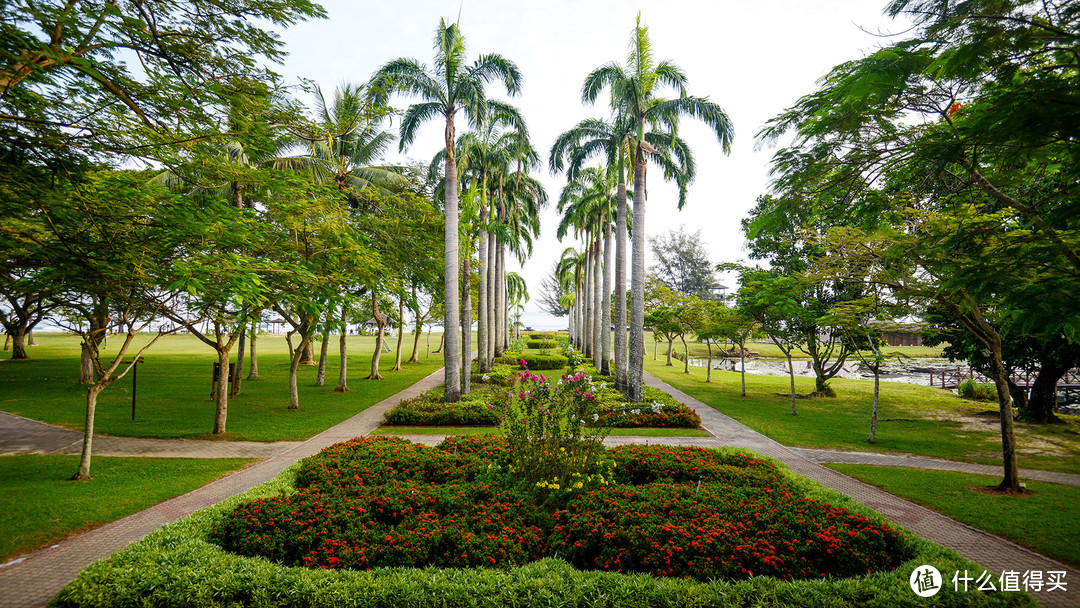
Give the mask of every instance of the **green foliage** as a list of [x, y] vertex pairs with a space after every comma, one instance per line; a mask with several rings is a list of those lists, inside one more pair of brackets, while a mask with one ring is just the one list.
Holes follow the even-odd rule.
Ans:
[[978, 382], [973, 378], [969, 378], [961, 382], [957, 387], [957, 392], [962, 397], [975, 400], [986, 401], [997, 401], [997, 391], [994, 383]]
[[[292, 491], [295, 467], [267, 483], [163, 528], [105, 560], [89, 566], [52, 601], [53, 608], [186, 606], [196, 608], [234, 604], [327, 607], [395, 608], [404, 604], [494, 608], [526, 604], [539, 608], [582, 608], [600, 606], [635, 608], [662, 606], [734, 607], [752, 605], [811, 607], [829, 603], [885, 608], [915, 604], [906, 580], [917, 566], [929, 563], [943, 572], [967, 569], [979, 572], [978, 566], [914, 536], [910, 540], [914, 552], [909, 560], [893, 571], [842, 579], [831, 578], [815, 581], [781, 581], [763, 576], [739, 581], [699, 581], [640, 574], [582, 571], [558, 559], [544, 559], [518, 568], [424, 569], [391, 568], [368, 571], [287, 568], [263, 559], [233, 555], [206, 541], [212, 529], [223, 516], [245, 503]], [[946, 607], [980, 606], [1036, 606], [1030, 595], [1019, 593], [953, 593], [949, 587], [922, 605]], [[800, 491], [811, 497], [845, 505], [850, 511], [869, 515], [870, 511], [841, 495], [800, 478], [790, 478]]]
[[531, 339], [526, 342], [527, 348], [540, 350], [543, 349], [550, 349], [558, 347], [559, 345], [557, 341], [553, 339]]
[[523, 369], [530, 369], [539, 371], [558, 370], [566, 368], [568, 364], [568, 360], [565, 356], [557, 354], [547, 354], [524, 352], [516, 352], [506, 351], [503, 355], [495, 360], [496, 363], [517, 366]]
[[426, 392], [417, 398], [401, 401], [385, 414], [385, 424], [393, 426], [473, 426], [498, 425], [501, 419], [492, 404], [490, 392], [476, 391], [462, 397], [461, 401], [448, 403], [443, 400], [442, 388]]
[[528, 334], [528, 338], [535, 340], [552, 340], [556, 339], [556, 335], [551, 332], [532, 332]]

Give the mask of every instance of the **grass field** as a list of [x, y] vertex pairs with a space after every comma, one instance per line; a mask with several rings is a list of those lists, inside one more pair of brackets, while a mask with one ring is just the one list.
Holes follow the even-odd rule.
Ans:
[[0, 456], [0, 548], [0, 562], [56, 542], [68, 536], [126, 516], [165, 500], [188, 492], [251, 462], [244, 459], [212, 459], [96, 457], [93, 462], [93, 480], [79, 482], [69, 481], [79, 462], [79, 456], [29, 455]]
[[[226, 435], [211, 437], [215, 406], [210, 397], [211, 369], [217, 357], [214, 351], [191, 335], [172, 335], [163, 337], [147, 351], [138, 369], [136, 420], [131, 421], [131, 397], [132, 383], [130, 375], [110, 386], [99, 398], [95, 426], [98, 433], [121, 436], [269, 441], [305, 439], [402, 390], [441, 367], [442, 354], [427, 355], [425, 338], [420, 339], [421, 363], [405, 365], [403, 371], [389, 372], [394, 362], [393, 353], [383, 353], [380, 368], [386, 379], [377, 381], [363, 380], [369, 373], [374, 336], [349, 336], [348, 383], [352, 393], [332, 393], [338, 378], [337, 336], [332, 336], [324, 387], [314, 387], [316, 366], [302, 366], [299, 373], [300, 410], [288, 410], [288, 354], [284, 337], [268, 335], [257, 341], [260, 381], [243, 381], [241, 394], [230, 400]], [[79, 346], [77, 338], [59, 333], [40, 333], [35, 336], [40, 346], [28, 348], [31, 360], [0, 362], [0, 410], [82, 431], [85, 413], [85, 388], [78, 384]], [[403, 360], [410, 355], [412, 343], [406, 335]], [[439, 335], [432, 335], [432, 349], [438, 347]]]
[[[932, 346], [885, 347], [883, 352], [887, 354], [898, 354], [906, 357], [919, 358], [942, 357], [943, 346]], [[756, 353], [762, 358], [785, 359], [784, 355], [781, 350], [772, 343], [760, 342], [747, 343], [747, 349]], [[664, 360], [666, 356], [667, 342], [656, 343], [650, 332], [646, 332], [645, 339], [647, 353], [646, 360], [652, 360], [656, 348], [656, 357], [660, 360]], [[687, 345], [690, 357], [706, 358], [708, 354], [708, 348], [706, 344], [688, 340]], [[811, 358], [806, 354], [796, 348], [792, 354], [792, 358], [802, 360]], [[680, 341], [676, 341], [673, 346], [673, 352], [682, 353], [682, 345]], [[714, 345], [713, 352], [715, 357], [718, 348]]]
[[[714, 370], [711, 383], [705, 384], [705, 369], [691, 367], [691, 375], [683, 374], [682, 366], [664, 367], [663, 358], [656, 362], [646, 358], [646, 368], [663, 380], [754, 429], [785, 445], [826, 449], [910, 453], [967, 462], [997, 464], [1001, 462], [1000, 426], [995, 404], [974, 402], [959, 398], [950, 391], [900, 383], [882, 383], [876, 443], [867, 443], [873, 388], [872, 381], [834, 379], [831, 384], [838, 396], [834, 398], [797, 400], [798, 416], [790, 416], [789, 381], [786, 377], [747, 374], [747, 397], [740, 397], [739, 373]], [[1068, 423], [1060, 425], [1040, 425], [1018, 422], [1015, 426], [1020, 467], [1080, 473], [1080, 417], [1064, 417]], [[796, 377], [796, 394], [808, 394], [814, 390], [812, 377]]]
[[1080, 567], [1080, 488], [1056, 484], [1027, 481], [1027, 487], [1033, 493], [1023, 496], [990, 495], [971, 489], [996, 485], [1000, 480], [994, 477], [952, 472], [858, 465], [829, 465], [829, 467], [964, 523], [1003, 537], [1064, 561], [1075, 567]]

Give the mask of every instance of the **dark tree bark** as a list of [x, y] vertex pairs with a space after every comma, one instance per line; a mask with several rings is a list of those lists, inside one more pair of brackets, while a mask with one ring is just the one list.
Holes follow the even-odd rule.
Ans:
[[1051, 423], [1062, 422], [1054, 413], [1054, 409], [1057, 403], [1057, 384], [1070, 368], [1050, 363], [1044, 363], [1030, 388], [1030, 394], [1025, 405], [1019, 405], [1021, 410], [1026, 410], [1027, 415], [1033, 420], [1040, 423]]

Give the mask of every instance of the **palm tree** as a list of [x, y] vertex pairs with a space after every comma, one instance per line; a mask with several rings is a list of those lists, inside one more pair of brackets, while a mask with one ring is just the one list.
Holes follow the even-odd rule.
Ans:
[[[604, 292], [607, 298], [614, 297], [614, 375], [616, 388], [626, 393], [627, 378], [626, 359], [626, 243], [629, 223], [627, 204], [626, 170], [629, 147], [629, 123], [624, 116], [619, 115], [611, 123], [598, 119], [586, 119], [558, 137], [552, 147], [549, 158], [549, 169], [553, 174], [566, 169], [568, 180], [575, 180], [586, 162], [599, 156], [607, 167], [615, 169], [616, 189], [615, 264], [613, 271], [615, 295], [611, 296], [610, 269], [611, 239], [605, 234]], [[602, 322], [605, 330], [612, 327], [611, 319]], [[605, 314], [610, 314], [610, 301], [604, 305]], [[604, 338], [604, 349], [608, 344], [608, 339]], [[605, 365], [608, 355], [604, 354]]]
[[[686, 188], [694, 176], [693, 162], [686, 144], [678, 145], [674, 136], [680, 117], [687, 116], [700, 120], [714, 132], [725, 153], [730, 151], [733, 130], [728, 116], [718, 105], [705, 98], [688, 96], [686, 88], [688, 78], [680, 67], [666, 60], [655, 63], [646, 27], [640, 25], [640, 12], [631, 39], [631, 50], [625, 67], [612, 62], [601, 66], [587, 76], [582, 89], [582, 100], [592, 104], [603, 89], [610, 89], [612, 110], [629, 122], [632, 140], [635, 226], [632, 243], [631, 299], [627, 397], [633, 402], [641, 402], [643, 393], [645, 250], [645, 195], [646, 163], [651, 160], [662, 169], [666, 178], [674, 178], [679, 188], [679, 209], [685, 204]], [[664, 85], [673, 89], [679, 96], [670, 100], [657, 96]], [[646, 126], [657, 129], [647, 135]]]
[[456, 160], [454, 153], [456, 113], [463, 112], [473, 126], [481, 125], [491, 105], [484, 92], [485, 84], [499, 78], [510, 95], [516, 95], [520, 90], [521, 76], [515, 64], [496, 54], [483, 55], [470, 65], [466, 64], [464, 38], [456, 23], [450, 25], [442, 18], [435, 36], [435, 61], [432, 69], [412, 59], [402, 58], [391, 61], [380, 68], [372, 78], [375, 100], [384, 103], [393, 92], [400, 92], [421, 97], [424, 101], [409, 106], [401, 122], [399, 147], [403, 151], [412, 143], [421, 124], [440, 115], [444, 118], [444, 178], [446, 185], [444, 192], [445, 235], [444, 244], [445, 299], [444, 328], [446, 340], [444, 352], [445, 380], [444, 396], [446, 401], [458, 401], [461, 370], [457, 355], [460, 349], [460, 341], [456, 331], [459, 327], [458, 286], [458, 186]]

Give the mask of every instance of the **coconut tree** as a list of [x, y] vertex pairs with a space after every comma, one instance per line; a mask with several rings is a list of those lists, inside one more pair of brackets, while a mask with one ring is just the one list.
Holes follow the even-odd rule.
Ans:
[[[630, 336], [628, 364], [628, 397], [633, 403], [642, 401], [644, 348], [645, 226], [646, 164], [651, 161], [663, 170], [665, 178], [674, 178], [679, 188], [679, 209], [685, 204], [686, 188], [695, 175], [688, 147], [678, 147], [655, 131], [647, 137], [646, 130], [650, 126], [673, 135], [682, 116], [699, 119], [712, 130], [725, 153], [729, 152], [734, 133], [729, 118], [720, 107], [706, 98], [689, 96], [687, 92], [687, 77], [681, 68], [667, 60], [655, 62], [646, 27], [641, 27], [640, 12], [631, 39], [629, 55], [625, 66], [609, 63], [599, 67], [587, 76], [582, 89], [582, 100], [592, 104], [603, 90], [609, 90], [612, 110], [630, 122], [634, 193], [634, 214], [636, 225], [632, 241]], [[663, 88], [671, 88], [678, 96], [669, 100], [658, 96]], [[680, 162], [674, 164], [663, 148]]]
[[445, 382], [444, 396], [447, 401], [456, 401], [460, 396], [459, 391], [461, 370], [457, 355], [460, 349], [460, 341], [456, 331], [459, 327], [458, 286], [458, 185], [455, 150], [455, 116], [462, 111], [473, 126], [481, 125], [492, 104], [485, 95], [485, 86], [493, 80], [499, 80], [511, 96], [520, 91], [521, 76], [516, 64], [497, 54], [484, 54], [471, 64], [467, 64], [465, 41], [456, 23], [441, 20], [435, 35], [435, 65], [430, 68], [413, 59], [401, 58], [390, 61], [378, 70], [371, 81], [375, 101], [384, 103], [392, 93], [399, 92], [419, 97], [424, 101], [409, 106], [401, 122], [399, 147], [403, 152], [414, 140], [421, 124], [440, 116], [444, 118], [444, 178], [446, 182], [444, 193], [445, 234], [444, 241], [445, 304], [444, 323], [446, 346], [444, 350]]

